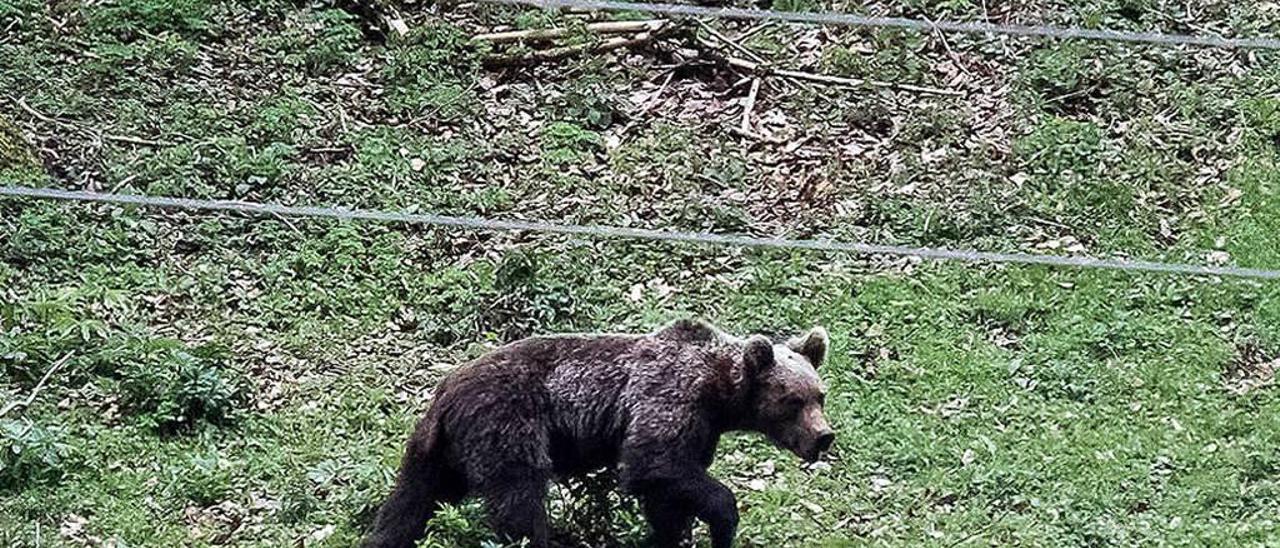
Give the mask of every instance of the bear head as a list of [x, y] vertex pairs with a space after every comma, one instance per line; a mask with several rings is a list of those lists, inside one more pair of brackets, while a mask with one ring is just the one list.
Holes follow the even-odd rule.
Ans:
[[758, 335], [747, 340], [743, 350], [744, 375], [748, 381], [748, 428], [762, 433], [777, 446], [790, 451], [806, 461], [813, 462], [832, 446], [836, 436], [823, 414], [826, 389], [817, 372], [824, 362], [829, 344], [828, 335], [822, 327], [816, 327], [805, 334], [780, 344]]

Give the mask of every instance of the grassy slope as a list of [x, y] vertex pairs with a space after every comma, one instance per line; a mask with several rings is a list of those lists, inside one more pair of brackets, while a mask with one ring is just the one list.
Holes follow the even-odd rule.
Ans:
[[[26, 395], [50, 362], [70, 351], [74, 355], [32, 407], [0, 422], [8, 454], [0, 473], [0, 540], [21, 545], [118, 540], [130, 545], [352, 543], [389, 484], [403, 438], [442, 371], [491, 344], [530, 332], [646, 329], [677, 314], [703, 314], [739, 331], [828, 325], [835, 337], [830, 415], [843, 433], [830, 466], [809, 470], [750, 436], [728, 439], [715, 472], [741, 495], [744, 545], [774, 545], [818, 539], [841, 545], [1276, 543], [1280, 535], [1280, 402], [1273, 388], [1232, 396], [1234, 374], [1280, 353], [1280, 289], [1276, 285], [1018, 268], [1005, 269], [453, 232], [316, 221], [248, 220], [8, 200], [1, 202], [0, 396]], [[1240, 265], [1277, 266], [1277, 65], [1273, 57], [1093, 45], [922, 41], [898, 33], [841, 34], [843, 42], [876, 47], [826, 47], [816, 61], [832, 72], [943, 85], [942, 66], [956, 54], [976, 76], [962, 80], [960, 100], [879, 93], [798, 93], [767, 100], [813, 136], [818, 161], [775, 157], [727, 136], [717, 118], [691, 119], [669, 104], [623, 133], [627, 91], [659, 77], [654, 61], [584, 61], [538, 72], [541, 88], [514, 74], [502, 98], [461, 46], [467, 25], [500, 21], [547, 25], [546, 17], [487, 10], [444, 23], [419, 20], [412, 40], [383, 48], [367, 44], [339, 13], [270, 3], [137, 0], [95, 5], [0, 0], [0, 22], [17, 20], [0, 42], [0, 105], [30, 132], [58, 186], [112, 188], [163, 194], [323, 203], [734, 230], [756, 230], [1001, 249], [1082, 245], [1085, 250], [1202, 261], [1215, 246]], [[474, 507], [438, 519], [431, 542], [477, 544], [488, 538]], [[1058, 4], [1063, 19], [1125, 26], [1128, 4], [1100, 11]], [[679, 104], [726, 86], [714, 75], [676, 82]], [[560, 523], [589, 538], [596, 513], [560, 510]], [[789, 42], [786, 30], [768, 30], [750, 44], [764, 52]], [[641, 529], [633, 516], [617, 516], [612, 534], [633, 541]], [[917, 3], [930, 14], [975, 13], [970, 5]], [[1233, 12], [1222, 18], [1248, 30], [1264, 17]], [[99, 138], [98, 134], [151, 138], [157, 147]], [[18, 102], [72, 125], [49, 124], [19, 108]], [[871, 151], [845, 156], [837, 147], [853, 141]]]

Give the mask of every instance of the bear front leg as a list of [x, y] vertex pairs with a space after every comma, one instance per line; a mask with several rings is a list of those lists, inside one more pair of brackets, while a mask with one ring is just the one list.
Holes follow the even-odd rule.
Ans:
[[665, 506], [664, 510], [647, 513], [657, 536], [675, 536], [678, 524], [684, 530], [689, 514], [706, 523], [710, 529], [713, 548], [731, 548], [739, 519], [735, 498], [730, 490], [707, 474], [719, 436], [702, 408], [700, 399], [678, 397], [685, 392], [668, 390], [674, 384], [664, 376], [660, 385], [652, 388], [656, 397], [635, 409], [623, 444], [619, 465], [619, 474], [624, 491], [634, 494], [654, 508]]
[[651, 522], [656, 536], [674, 534], [674, 522], [667, 520], [678, 516], [682, 507], [692, 509], [692, 515], [707, 524], [710, 530], [713, 548], [731, 548], [739, 521], [739, 516], [734, 495], [727, 487], [710, 477], [702, 470], [691, 470], [686, 473], [659, 479], [641, 480], [636, 483], [640, 496], [653, 505], [666, 505], [667, 509], [659, 512], [659, 522]]
[[669, 500], [665, 500], [655, 497], [641, 499], [643, 514], [653, 530], [651, 540], [652, 545], [659, 548], [674, 548], [685, 546], [690, 538], [694, 517], [694, 513], [685, 505]]

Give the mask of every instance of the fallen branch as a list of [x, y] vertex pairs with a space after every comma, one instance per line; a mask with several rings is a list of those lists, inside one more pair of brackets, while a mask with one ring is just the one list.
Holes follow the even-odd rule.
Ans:
[[615, 37], [599, 42], [566, 46], [534, 51], [518, 55], [502, 56], [493, 56], [486, 59], [484, 64], [499, 66], [541, 62], [561, 59], [572, 56], [589, 52], [598, 53], [635, 46], [651, 42], [662, 35], [671, 28], [665, 26], [654, 32], [646, 32], [630, 37]]
[[731, 66], [758, 73], [772, 74], [785, 77], [831, 85], [860, 88], [867, 87], [876, 87], [898, 89], [915, 92], [949, 96], [962, 96], [961, 92], [953, 90], [872, 80], [834, 76], [800, 71], [773, 68], [760, 63], [732, 57], [725, 57], [725, 62]]
[[14, 409], [31, 405], [51, 375], [65, 363], [70, 359], [73, 353], [68, 352], [50, 367], [33, 388], [31, 392], [25, 400], [12, 402], [0, 410], [0, 417], [4, 416]]
[[[572, 28], [552, 28], [548, 29], [535, 29], [492, 33], [473, 36], [470, 41], [498, 44], [525, 41], [543, 41], [559, 38], [570, 35], [579, 29]], [[615, 21], [592, 23], [585, 26], [587, 32], [595, 34], [618, 34], [656, 32], [670, 22], [664, 19], [641, 21]]]
[[740, 41], [745, 41], [757, 34], [773, 26], [772, 24], [765, 22], [754, 27], [744, 32], [736, 38]]
[[764, 58], [748, 48], [729, 38], [715, 29], [710, 25], [703, 21], [699, 20], [700, 26], [720, 42], [757, 62], [765, 62]]
[[779, 145], [783, 142], [779, 139], [761, 134], [752, 129], [751, 124], [751, 117], [754, 110], [757, 97], [763, 79], [759, 77], [751, 78], [750, 88], [747, 97], [744, 103], [742, 118], [739, 127], [729, 129], [731, 133], [748, 139], [759, 141], [775, 145]]

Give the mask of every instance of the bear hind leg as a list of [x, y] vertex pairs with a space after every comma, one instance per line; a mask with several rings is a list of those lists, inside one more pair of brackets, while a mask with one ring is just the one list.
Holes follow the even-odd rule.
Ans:
[[548, 481], [547, 473], [530, 471], [521, 479], [490, 486], [484, 490], [485, 506], [494, 531], [505, 541], [517, 543], [527, 539], [529, 548], [544, 548], [549, 546], [550, 536], [549, 524], [545, 506]]
[[424, 534], [427, 521], [434, 516], [440, 503], [459, 503], [466, 494], [465, 481], [459, 472], [450, 468], [434, 455], [411, 448], [406, 454], [393, 492], [379, 509], [372, 531], [362, 543], [362, 548], [410, 548]]
[[476, 487], [474, 493], [483, 498], [492, 528], [504, 541], [515, 542], [526, 539], [530, 548], [543, 548], [548, 546], [550, 535], [545, 503], [552, 467], [550, 455], [550, 437], [546, 425], [549, 412], [545, 395], [520, 389], [511, 384], [510, 390], [495, 389], [469, 401], [468, 413], [460, 413], [458, 417], [483, 416], [485, 428], [478, 428], [473, 424], [458, 425], [459, 438], [455, 446], [459, 454], [458, 461], [464, 464], [469, 485]]

